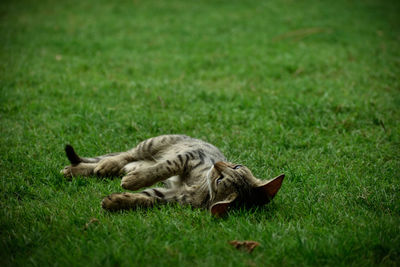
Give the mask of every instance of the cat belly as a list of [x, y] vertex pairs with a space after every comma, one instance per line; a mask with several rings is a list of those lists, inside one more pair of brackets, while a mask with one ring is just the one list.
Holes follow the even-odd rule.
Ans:
[[182, 179], [178, 176], [173, 176], [169, 178], [164, 181], [164, 183], [167, 189], [168, 188], [177, 188], [182, 186]]

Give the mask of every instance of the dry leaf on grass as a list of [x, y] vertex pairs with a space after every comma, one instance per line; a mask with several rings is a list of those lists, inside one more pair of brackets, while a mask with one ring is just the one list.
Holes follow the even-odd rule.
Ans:
[[229, 241], [229, 245], [230, 244], [236, 248], [236, 249], [240, 249], [245, 250], [250, 253], [254, 250], [254, 248], [260, 245], [261, 244], [255, 241], [242, 241], [232, 240], [234, 241]]
[[94, 223], [99, 223], [99, 220], [96, 218], [91, 218], [89, 222], [85, 224], [84, 229], [85, 230], [87, 230], [90, 225]]

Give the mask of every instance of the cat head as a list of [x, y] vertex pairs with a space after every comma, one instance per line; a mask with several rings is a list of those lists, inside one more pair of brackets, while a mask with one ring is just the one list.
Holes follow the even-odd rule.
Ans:
[[246, 166], [234, 164], [226, 162], [216, 162], [210, 171], [207, 178], [211, 200], [210, 210], [212, 214], [218, 217], [225, 215], [230, 207], [234, 205], [254, 206], [266, 204], [272, 200], [280, 188], [284, 177], [284, 173], [268, 181], [263, 181], [256, 178]]

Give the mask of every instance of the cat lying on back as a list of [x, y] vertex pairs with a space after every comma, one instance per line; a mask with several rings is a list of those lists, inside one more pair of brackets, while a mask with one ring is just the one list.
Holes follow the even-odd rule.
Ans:
[[255, 178], [247, 167], [228, 162], [218, 148], [206, 142], [183, 135], [164, 135], [145, 140], [134, 148], [126, 152], [114, 153], [92, 158], [79, 157], [71, 146], [67, 145], [65, 150], [71, 165], [64, 168], [61, 172], [67, 177], [78, 176], [123, 176], [121, 183], [122, 188], [134, 191], [164, 181], [165, 187], [149, 188], [137, 193], [114, 193], [102, 199], [102, 207], [107, 210], [112, 211], [127, 209], [133, 209], [137, 207], [149, 207], [161, 203], [177, 202], [181, 204], [188, 204], [194, 207], [210, 209], [211, 213], [216, 216], [223, 216], [231, 206], [243, 205], [248, 206], [263, 205], [272, 200], [280, 188], [285, 174], [280, 175], [270, 181], [263, 181]]

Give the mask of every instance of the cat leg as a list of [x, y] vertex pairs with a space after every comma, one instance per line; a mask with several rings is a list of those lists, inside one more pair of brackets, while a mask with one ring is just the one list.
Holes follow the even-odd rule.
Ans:
[[130, 162], [139, 161], [150, 161], [154, 162], [157, 155], [172, 145], [189, 138], [188, 136], [174, 135], [164, 135], [145, 140], [132, 149], [126, 152], [118, 152], [90, 158], [91, 157], [81, 157], [77, 155], [72, 146], [66, 144], [65, 150], [68, 158], [72, 165], [64, 168], [61, 172], [67, 176], [69, 176], [72, 171], [64, 171], [81, 163], [97, 163], [93, 171], [75, 171], [80, 172], [79, 175], [83, 175], [112, 176], [118, 176], [127, 172], [122, 168]]
[[[77, 163], [73, 163], [63, 168], [60, 172], [66, 177], [71, 177], [79, 175], [84, 176], [94, 176], [94, 175], [102, 177], [107, 176], [120, 176], [123, 172], [123, 168], [128, 162], [129, 156], [127, 160], [122, 152], [121, 154], [114, 156], [101, 156], [101, 159], [96, 158], [84, 158], [87, 159], [92, 159], [94, 160], [90, 162], [84, 161]], [[94, 159], [98, 161], [97, 163]]]
[[141, 167], [134, 163], [139, 161], [142, 165], [145, 162], [150, 163], [156, 155], [159, 150], [159, 146], [155, 140], [157, 138], [151, 138], [142, 142], [134, 148], [126, 152], [120, 153], [115, 156], [102, 159], [97, 166], [94, 171], [96, 175], [100, 176], [115, 175], [120, 175]]
[[67, 155], [71, 162], [71, 163], [86, 162], [98, 162], [98, 164], [94, 170], [94, 174], [98, 176], [118, 176], [125, 172], [123, 169], [128, 163], [136, 161], [150, 161], [154, 162], [157, 155], [172, 145], [189, 138], [189, 137], [178, 135], [164, 135], [145, 140], [132, 149], [126, 152], [121, 152], [109, 154], [93, 158], [81, 158], [76, 154], [71, 146], [67, 146], [66, 149]]
[[65, 177], [84, 176], [91, 176], [94, 174], [94, 170], [97, 165], [96, 163], [80, 163], [78, 164], [70, 165], [65, 167], [61, 172]]
[[107, 176], [118, 176], [122, 174], [127, 172], [124, 167], [130, 163], [134, 163], [135, 157], [129, 152], [123, 152], [113, 153], [91, 158], [87, 157], [79, 157], [75, 152], [71, 146], [67, 146], [66, 149], [67, 156], [71, 163], [71, 165], [65, 167], [61, 172], [66, 177], [70, 177], [76, 175], [88, 176], [95, 175], [102, 177]]
[[71, 165], [64, 167], [60, 172], [66, 177], [72, 177], [77, 175], [86, 176], [91, 176], [96, 174], [96, 168], [98, 168], [100, 163], [105, 161], [108, 159], [113, 158], [118, 160], [118, 157], [123, 157], [123, 152], [112, 153], [95, 157], [80, 157], [75, 151], [71, 145], [66, 145], [65, 150], [67, 157], [70, 161]]
[[101, 204], [104, 209], [111, 211], [134, 209], [138, 207], [151, 207], [156, 203], [156, 198], [139, 193], [128, 193], [115, 193], [108, 196], [103, 199]]

